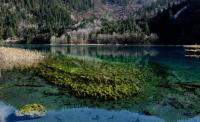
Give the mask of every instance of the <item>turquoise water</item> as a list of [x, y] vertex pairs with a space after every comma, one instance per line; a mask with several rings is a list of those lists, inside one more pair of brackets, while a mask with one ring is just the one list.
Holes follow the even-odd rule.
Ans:
[[[97, 59], [117, 62], [132, 63], [140, 65], [146, 62], [152, 61], [155, 62], [159, 63], [164, 64], [170, 67], [181, 80], [187, 82], [192, 80], [193, 81], [200, 81], [200, 70], [199, 72], [200, 66], [200, 52], [189, 53], [188, 50], [190, 48], [182, 46], [130, 46], [102, 45], [97, 45], [99, 46], [93, 45], [59, 45], [55, 46], [45, 45], [19, 45], [16, 47], [31, 49], [38, 50], [42, 50], [47, 52], [56, 53], [62, 54], [68, 56], [76, 56], [86, 58], [95, 58]], [[198, 57], [192, 57], [195, 53]]]
[[[160, 122], [169, 121], [192, 122], [196, 122], [200, 121], [200, 117], [198, 113], [194, 116], [186, 116], [182, 114], [182, 110], [177, 110], [170, 106], [162, 106], [154, 102], [150, 102], [138, 103], [138, 105], [133, 104], [131, 99], [118, 101], [100, 102], [84, 99], [79, 99], [71, 95], [66, 91], [51, 84], [30, 72], [24, 71], [2, 71], [2, 76], [0, 79], [0, 99], [2, 101], [0, 104], [0, 120], [9, 122], [16, 121], [21, 121], [23, 120], [18, 120], [12, 116], [13, 111], [26, 104], [36, 103], [40, 103], [46, 106], [48, 111], [45, 117], [33, 120], [24, 120], [22, 121], [39, 122], [113, 122]], [[188, 47], [178, 46], [127, 46], [105, 45], [59, 45], [55, 46], [45, 45], [14, 45], [17, 47], [62, 54], [68, 56], [72, 56], [89, 59], [88, 58], [99, 60], [103, 60], [111, 62], [133, 63], [139, 65], [145, 65], [149, 62], [155, 62], [169, 67], [173, 72], [177, 79], [172, 79], [173, 82], [179, 81], [184, 82], [195, 82], [200, 83], [200, 63], [199, 52], [188, 52]], [[149, 116], [144, 114], [141, 109], [148, 109], [150, 108], [157, 112], [156, 116]], [[36, 85], [40, 83], [40, 87]]]

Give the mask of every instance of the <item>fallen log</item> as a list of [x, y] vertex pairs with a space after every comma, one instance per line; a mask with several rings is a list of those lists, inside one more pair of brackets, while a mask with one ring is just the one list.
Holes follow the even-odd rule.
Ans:
[[184, 87], [188, 87], [195, 88], [200, 88], [200, 84], [198, 83], [188, 83], [190, 82], [184, 83], [179, 82], [174, 84], [177, 85]]

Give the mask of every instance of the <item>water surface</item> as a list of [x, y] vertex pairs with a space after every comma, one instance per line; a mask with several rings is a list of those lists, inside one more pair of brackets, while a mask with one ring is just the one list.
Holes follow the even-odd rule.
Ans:
[[[0, 100], [4, 102], [0, 104], [1, 120], [5, 119], [7, 121], [15, 121], [15, 119], [11, 117], [6, 119], [14, 110], [26, 104], [35, 103], [40, 103], [46, 105], [48, 110], [47, 116], [36, 120], [28, 120], [32, 122], [44, 122], [53, 121], [58, 122], [62, 121], [79, 122], [151, 122], [176, 121], [194, 122], [200, 120], [198, 115], [194, 118], [182, 115], [180, 111], [168, 106], [161, 106], [154, 103], [142, 102], [137, 105], [133, 105], [131, 98], [127, 100], [103, 102], [101, 103], [85, 99], [79, 99], [70, 95], [67, 91], [62, 88], [57, 87], [51, 84], [30, 72], [18, 71], [2, 71], [2, 76], [0, 79], [0, 84], [3, 86], [0, 90]], [[73, 56], [81, 58], [89, 59], [102, 60], [112, 62], [117, 62], [134, 64], [143, 66], [148, 64], [150, 62], [155, 62], [167, 66], [176, 75], [176, 79], [171, 79], [173, 83], [177, 81], [186, 82], [196, 82], [200, 83], [200, 63], [199, 52], [192, 52], [188, 51], [190, 48], [182, 46], [137, 46], [103, 45], [58, 45], [54, 46], [50, 45], [13, 45], [16, 47], [61, 54], [68, 56]], [[141, 109], [151, 107], [160, 114], [156, 116], [148, 116], [140, 113]], [[25, 84], [31, 87], [24, 87]], [[36, 86], [40, 83], [40, 87]]]

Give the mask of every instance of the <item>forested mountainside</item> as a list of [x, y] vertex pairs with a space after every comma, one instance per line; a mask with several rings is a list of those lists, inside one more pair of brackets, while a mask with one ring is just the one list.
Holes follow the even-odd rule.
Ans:
[[[149, 19], [154, 16], [160, 11], [167, 6], [172, 3], [181, 0], [0, 0], [0, 40], [5, 42], [18, 43], [111, 43], [108, 41], [112, 41], [112, 43], [131, 43], [135, 41], [147, 41], [157, 39], [157, 35], [151, 34], [149, 27]], [[124, 42], [118, 42], [117, 40], [120, 40]]]
[[153, 17], [151, 20], [150, 24], [151, 32], [157, 33], [161, 41], [160, 42], [160, 43], [167, 44], [200, 44], [200, 0], [188, 0], [182, 4], [172, 7], [169, 10], [165, 10], [161, 13], [157, 14], [157, 16]]

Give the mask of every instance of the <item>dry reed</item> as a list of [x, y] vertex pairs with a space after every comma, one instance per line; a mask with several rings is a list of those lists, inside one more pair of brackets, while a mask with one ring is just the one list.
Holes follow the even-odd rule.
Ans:
[[36, 51], [30, 51], [30, 50], [14, 48], [0, 47], [0, 69], [10, 70], [14, 68], [28, 68], [36, 66], [36, 65], [44, 59], [44, 54], [40, 52]]

